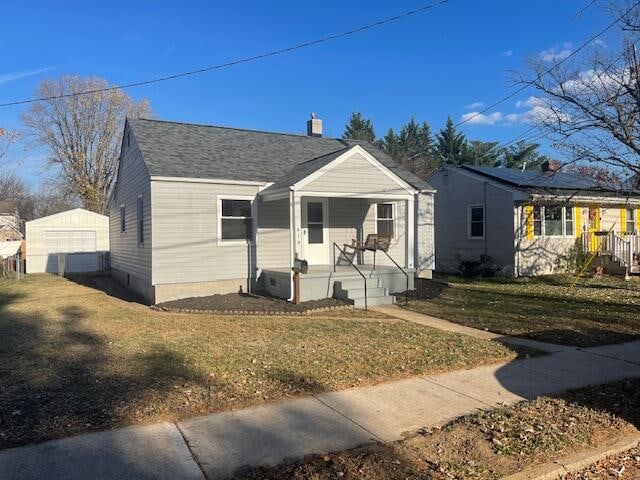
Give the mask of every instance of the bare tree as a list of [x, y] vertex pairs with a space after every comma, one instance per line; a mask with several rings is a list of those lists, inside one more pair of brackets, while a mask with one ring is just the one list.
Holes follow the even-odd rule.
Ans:
[[77, 198], [68, 194], [65, 190], [61, 189], [55, 185], [51, 185], [47, 183], [43, 183], [36, 189], [31, 190], [18, 204], [19, 211], [22, 218], [27, 221], [62, 212], [79, 206], [79, 202]]
[[636, 3], [611, 3], [611, 11], [614, 18], [622, 17], [617, 23], [618, 39], [615, 45], [602, 46], [602, 42], [596, 42], [554, 69], [547, 58], [537, 57], [531, 60], [529, 72], [519, 76], [517, 81], [534, 87], [539, 94], [529, 99], [533, 121], [537, 122], [543, 133], [552, 140], [553, 146], [566, 154], [570, 162], [591, 162], [604, 167], [621, 169], [627, 174], [640, 173], [640, 87], [639, 82], [640, 66], [636, 52], [636, 44], [640, 39], [640, 8]]
[[18, 137], [18, 133], [14, 130], [10, 130], [0, 127], [0, 163], [8, 151], [11, 144], [15, 143]]
[[37, 90], [37, 96], [45, 100], [34, 103], [22, 118], [27, 131], [37, 144], [44, 146], [49, 150], [48, 165], [60, 168], [63, 184], [80, 198], [85, 208], [100, 213], [106, 213], [108, 197], [114, 184], [119, 161], [121, 134], [126, 117], [149, 116], [150, 109], [147, 101], [135, 102], [120, 89], [102, 90], [110, 87], [106, 80], [99, 78], [84, 78], [76, 76], [69, 76], [54, 80], [42, 81]]

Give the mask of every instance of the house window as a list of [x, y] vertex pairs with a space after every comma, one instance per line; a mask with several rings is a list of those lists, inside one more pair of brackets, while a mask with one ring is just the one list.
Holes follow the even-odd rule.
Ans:
[[125, 233], [126, 231], [126, 211], [125, 206], [123, 203], [120, 207], [120, 227], [121, 233]]
[[390, 235], [393, 239], [394, 235], [394, 205], [391, 203], [380, 203], [376, 205], [376, 233]]
[[544, 209], [544, 234], [547, 236], [563, 236], [563, 207], [557, 206], [545, 206]]
[[626, 208], [626, 225], [625, 232], [632, 234], [636, 231], [636, 213], [635, 209], [630, 208]]
[[485, 234], [485, 210], [484, 205], [473, 205], [468, 207], [468, 230], [469, 238], [476, 239], [480, 239], [484, 238]]
[[137, 201], [137, 235], [138, 245], [142, 245], [144, 242], [144, 223], [143, 198], [138, 196]]
[[574, 236], [574, 218], [573, 207], [555, 206], [533, 206], [533, 232], [534, 236]]
[[248, 241], [252, 241], [253, 234], [252, 201], [248, 199], [220, 199], [220, 220], [219, 227], [220, 231], [219, 238], [223, 241], [235, 240]]
[[574, 233], [573, 207], [565, 207], [564, 210], [565, 214], [564, 215], [565, 220], [564, 227], [565, 228], [564, 233], [565, 236], [572, 236]]
[[543, 228], [543, 224], [542, 215], [543, 207], [539, 206], [535, 206], [533, 209], [533, 230], [534, 236], [542, 236]]

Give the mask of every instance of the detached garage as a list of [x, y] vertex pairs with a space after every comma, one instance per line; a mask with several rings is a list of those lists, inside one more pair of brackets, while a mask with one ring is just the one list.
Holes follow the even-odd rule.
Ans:
[[25, 226], [26, 240], [26, 273], [58, 273], [58, 258], [60, 253], [66, 253], [64, 271], [72, 273], [77, 272], [95, 272], [103, 269], [105, 253], [109, 251], [109, 220], [106, 216], [78, 208], [27, 222]]

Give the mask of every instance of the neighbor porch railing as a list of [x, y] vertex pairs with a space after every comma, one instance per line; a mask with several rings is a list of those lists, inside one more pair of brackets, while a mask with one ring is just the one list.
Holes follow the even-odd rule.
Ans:
[[624, 233], [621, 235], [614, 231], [585, 231], [581, 237], [583, 252], [602, 255], [609, 255], [614, 260], [621, 264], [625, 268], [630, 269], [634, 266], [640, 252], [640, 235], [636, 234], [628, 234]]

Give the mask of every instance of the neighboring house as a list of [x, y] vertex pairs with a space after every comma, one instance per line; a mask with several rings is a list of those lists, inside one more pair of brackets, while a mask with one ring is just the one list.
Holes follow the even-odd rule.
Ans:
[[437, 191], [435, 203], [436, 271], [459, 272], [460, 263], [465, 260], [478, 261], [483, 256], [488, 256], [500, 269], [500, 273], [510, 276], [528, 276], [556, 272], [563, 259], [579, 251], [596, 254], [612, 261], [610, 266], [637, 271], [640, 251], [640, 191], [619, 191], [600, 186], [596, 180], [579, 174], [556, 171], [553, 163], [545, 163], [541, 170], [524, 170], [474, 166], [442, 167], [427, 180]]
[[58, 273], [58, 254], [65, 253], [65, 259], [64, 271], [72, 273], [85, 272], [96, 272], [104, 269], [105, 265], [106, 254], [109, 250], [109, 221], [108, 217], [81, 208], [77, 208], [30, 221], [25, 223], [26, 235], [26, 273]]
[[322, 137], [322, 120], [311, 118], [307, 136], [150, 120], [128, 120], [125, 127], [117, 182], [109, 204], [112, 275], [154, 303], [180, 298], [257, 289], [291, 300], [293, 277], [291, 270], [296, 256], [309, 262], [309, 273], [301, 275], [301, 300], [324, 298], [337, 294], [361, 305], [365, 281], [351, 265], [338, 266], [333, 274], [334, 256], [340, 256], [334, 246], [366, 241], [367, 234], [391, 232], [393, 239], [388, 254], [401, 268], [379, 251], [375, 273], [370, 266], [373, 260], [369, 251], [357, 258], [367, 282], [369, 304], [390, 302], [389, 293], [406, 289], [406, 274], [412, 287], [414, 276], [430, 276], [434, 264], [432, 207], [434, 190], [370, 144]]
[[19, 241], [23, 239], [23, 235], [21, 229], [21, 221], [17, 209], [17, 203], [13, 201], [0, 201], [0, 242], [9, 241]]

